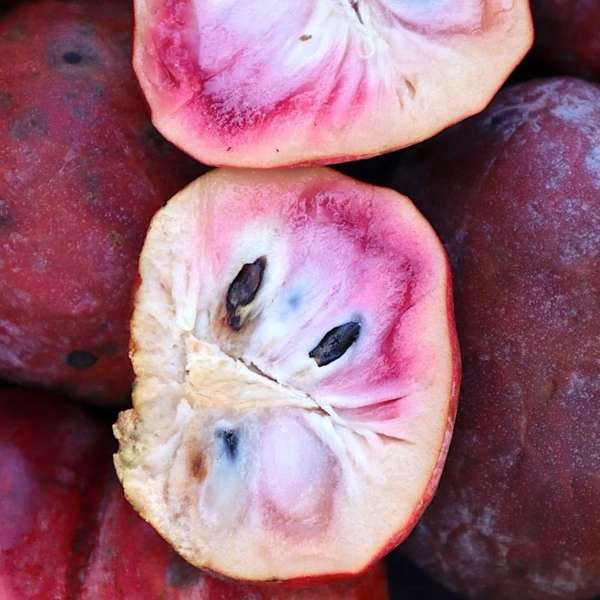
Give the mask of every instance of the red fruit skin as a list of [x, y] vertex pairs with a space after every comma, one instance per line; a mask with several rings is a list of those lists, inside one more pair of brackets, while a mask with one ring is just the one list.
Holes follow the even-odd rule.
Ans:
[[125, 499], [112, 467], [111, 455], [115, 448], [109, 423], [92, 416], [81, 407], [51, 393], [22, 388], [0, 390], [0, 572], [0, 599], [6, 600], [238, 600], [249, 598], [256, 600], [389, 600], [385, 569], [382, 562], [360, 578], [312, 588], [292, 589], [275, 586], [254, 586], [216, 579], [190, 566], [136, 513]]
[[416, 147], [398, 154], [393, 186], [411, 196], [437, 231], [448, 250], [454, 274], [456, 318], [463, 359], [463, 377], [454, 437], [436, 497], [401, 550], [440, 582], [470, 598], [490, 600], [586, 600], [600, 593], [600, 363], [600, 86], [574, 79], [559, 78], [529, 82], [503, 89], [485, 112]]
[[5, 600], [40, 600], [76, 598], [81, 586], [80, 576], [84, 571], [98, 525], [97, 516], [103, 501], [103, 489], [110, 470], [109, 460], [112, 443], [108, 427], [86, 415], [78, 405], [66, 402], [58, 396], [43, 392], [14, 388], [0, 391], [0, 524], [0, 599]]
[[128, 357], [128, 326], [131, 309], [131, 295], [141, 246], [151, 217], [173, 194], [206, 169], [167, 143], [154, 129], [131, 66], [132, 6], [125, 0], [63, 2], [46, 0], [20, 3], [3, 15], [0, 25], [0, 185], [0, 376], [17, 382], [46, 387], [98, 404], [126, 404], [133, 375]]
[[531, 6], [534, 19], [535, 41], [532, 54], [554, 68], [557, 73], [584, 77], [592, 79], [600, 79], [600, 4], [595, 0], [531, 0]]

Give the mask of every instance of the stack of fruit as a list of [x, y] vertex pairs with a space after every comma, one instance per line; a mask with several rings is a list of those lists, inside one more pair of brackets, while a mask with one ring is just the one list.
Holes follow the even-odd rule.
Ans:
[[549, 0], [532, 4], [537, 43], [526, 0], [458, 0], [452, 5], [323, 0], [308, 4], [179, 0], [8, 0], [0, 9], [0, 378], [0, 599], [336, 600], [465, 599], [588, 600], [600, 593], [600, 226], [600, 86], [573, 76], [599, 79], [597, 11], [590, 2], [573, 14]]

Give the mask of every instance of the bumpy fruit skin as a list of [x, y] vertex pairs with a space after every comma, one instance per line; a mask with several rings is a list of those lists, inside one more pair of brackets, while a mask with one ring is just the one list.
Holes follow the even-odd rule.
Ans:
[[79, 2], [42, 1], [21, 3], [7, 12], [0, 23], [0, 246], [0, 377], [52, 388], [96, 403], [124, 403], [133, 377], [128, 357], [128, 326], [132, 289], [139, 254], [147, 226], [154, 212], [174, 193], [204, 169], [170, 145], [154, 130], [130, 65], [132, 9], [127, 1]]
[[587, 600], [600, 592], [600, 440], [600, 318], [600, 87], [583, 81], [561, 78], [528, 82], [504, 89], [486, 111], [429, 141], [399, 154], [393, 185], [412, 196], [445, 243], [453, 269], [457, 326], [463, 359], [463, 378], [454, 438], [437, 495], [402, 550], [439, 581], [470, 598], [490, 600]]
[[600, 80], [600, 6], [596, 0], [532, 0], [531, 4], [534, 20], [536, 34], [533, 54], [545, 62], [561, 74], [578, 76]]
[[191, 567], [138, 516], [124, 498], [111, 464], [112, 437], [107, 423], [88, 414], [81, 408], [63, 398], [38, 391], [14, 388], [0, 391], [0, 587], [1, 600], [219, 600], [240, 600], [245, 597], [260, 600], [388, 600], [385, 568], [381, 562], [361, 578], [320, 587], [294, 590], [271, 587], [246, 586], [217, 579]]
[[379, 154], [423, 140], [453, 123], [481, 110], [531, 46], [533, 35], [528, 2], [521, 0], [455, 0], [448, 2], [321, 0], [288, 4], [270, 0], [135, 0], [134, 68], [151, 107], [154, 122], [163, 135], [207, 165], [262, 168], [336, 163]]

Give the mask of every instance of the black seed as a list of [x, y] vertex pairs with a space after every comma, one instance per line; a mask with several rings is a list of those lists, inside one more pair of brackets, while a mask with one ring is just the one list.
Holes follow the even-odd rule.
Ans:
[[82, 350], [77, 350], [69, 353], [66, 357], [65, 361], [67, 365], [73, 368], [77, 369], [81, 369], [88, 368], [94, 365], [97, 361], [97, 356], [93, 353], [88, 351]]
[[235, 430], [225, 429], [219, 429], [216, 434], [221, 443], [221, 456], [225, 456], [230, 462], [234, 462], [237, 460], [239, 447], [239, 435]]
[[241, 316], [237, 313], [240, 307], [249, 305], [255, 298], [262, 282], [264, 273], [266, 266], [266, 257], [259, 257], [256, 261], [244, 265], [229, 287], [226, 300], [226, 307], [228, 318], [228, 322], [232, 329], [236, 331], [240, 330], [242, 325], [241, 320]]
[[62, 57], [63, 62], [70, 64], [78, 64], [82, 61], [83, 57], [80, 53], [73, 51], [68, 51], [63, 54]]
[[360, 322], [352, 321], [332, 329], [326, 334], [315, 348], [309, 352], [309, 357], [314, 358], [319, 367], [328, 365], [338, 359], [349, 349], [359, 336], [360, 330]]

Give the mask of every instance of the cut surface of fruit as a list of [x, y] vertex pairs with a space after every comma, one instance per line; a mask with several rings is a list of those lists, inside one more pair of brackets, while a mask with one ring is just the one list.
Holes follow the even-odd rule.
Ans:
[[193, 567], [177, 554], [128, 504], [113, 470], [111, 456], [115, 443], [107, 422], [60, 396], [23, 388], [4, 389], [0, 389], [0, 600], [374, 600], [389, 600], [385, 564], [380, 561], [359, 577], [318, 586], [297, 588], [273, 585], [244, 584], [216, 577]]
[[372, 2], [324, 0], [298, 4], [254, 1], [135, 0], [136, 28], [133, 65], [152, 110], [154, 123], [165, 136], [203, 163], [224, 166], [264, 167], [331, 163], [375, 155], [425, 139], [447, 126], [482, 109], [528, 50], [532, 41], [532, 24], [526, 0], [460, 0], [450, 3], [379, 0]]
[[121, 414], [114, 430], [121, 444], [114, 461], [127, 496], [139, 512], [191, 563], [242, 580], [307, 580], [360, 572], [407, 536], [434, 492], [451, 436], [460, 372], [446, 256], [435, 234], [408, 199], [392, 191], [364, 184], [325, 168], [279, 171], [213, 170], [175, 196], [153, 219], [140, 260], [140, 278], [132, 324], [132, 359], [136, 378], [132, 409]]

